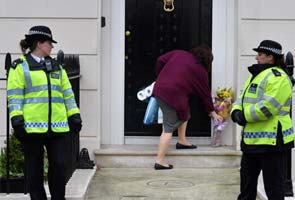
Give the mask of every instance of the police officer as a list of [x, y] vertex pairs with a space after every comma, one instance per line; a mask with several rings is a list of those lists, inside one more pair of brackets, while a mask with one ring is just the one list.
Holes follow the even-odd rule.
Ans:
[[256, 57], [257, 63], [247, 68], [251, 74], [245, 83], [243, 91], [233, 106], [231, 113], [232, 120], [236, 123], [242, 126], [241, 139], [241, 147], [242, 153], [240, 176], [240, 194], [237, 200], [255, 200], [257, 192], [257, 182], [260, 171], [262, 170], [264, 185], [267, 196], [269, 200], [284, 200], [284, 179], [283, 152], [287, 149], [294, 148], [294, 136], [293, 127], [290, 115], [292, 92], [292, 84], [284, 70], [284, 64], [281, 44], [271, 40], [265, 40], [260, 43], [258, 47], [253, 49], [257, 53]]
[[64, 148], [65, 142], [64, 136], [70, 132], [79, 132], [82, 126], [82, 122], [79, 109], [76, 104], [73, 91], [65, 70], [59, 65], [57, 61], [50, 57], [51, 51], [53, 47], [53, 43], [57, 43], [52, 36], [51, 30], [45, 26], [34, 26], [29, 30], [24, 39], [20, 41], [20, 46], [24, 55], [14, 61], [9, 71], [7, 87], [8, 103], [10, 115], [11, 123], [14, 129], [14, 134], [21, 142], [23, 146], [28, 177], [28, 184], [30, 196], [32, 200], [43, 200], [47, 199], [43, 184], [43, 173], [44, 165], [43, 161], [44, 147], [45, 145], [48, 156], [49, 166], [48, 176], [49, 188], [52, 200], [65, 200], [65, 196], [65, 152]]

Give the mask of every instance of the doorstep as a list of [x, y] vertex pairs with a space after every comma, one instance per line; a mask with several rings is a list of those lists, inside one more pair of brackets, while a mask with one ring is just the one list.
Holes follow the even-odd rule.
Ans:
[[[175, 168], [228, 168], [239, 167], [240, 163], [241, 153], [240, 151], [236, 150], [231, 146], [213, 147], [206, 145], [201, 145], [196, 149], [186, 149], [176, 150], [175, 145], [171, 145], [168, 150], [166, 157], [169, 163], [173, 164]], [[99, 167], [106, 168], [152, 168], [157, 156], [157, 145], [148, 145], [150, 144], [138, 145], [129, 144], [127, 145], [102, 145], [100, 149], [94, 150], [94, 154], [96, 163]]]

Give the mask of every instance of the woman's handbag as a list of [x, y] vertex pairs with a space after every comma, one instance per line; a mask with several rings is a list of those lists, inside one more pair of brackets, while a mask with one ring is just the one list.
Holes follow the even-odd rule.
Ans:
[[158, 105], [158, 104], [155, 98], [150, 96], [149, 101], [145, 114], [144, 118], [143, 123], [147, 125], [156, 124], [162, 123], [162, 112]]

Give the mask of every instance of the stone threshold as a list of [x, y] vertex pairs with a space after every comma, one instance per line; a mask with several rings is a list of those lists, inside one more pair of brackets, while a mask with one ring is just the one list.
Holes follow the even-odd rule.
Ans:
[[[101, 145], [101, 149], [95, 149], [94, 152], [95, 155], [105, 155], [103, 156], [110, 155], [149, 155], [154, 156], [152, 155], [157, 155], [157, 150], [158, 146], [153, 144], [153, 145], [146, 144], [142, 145], [129, 144], [127, 145]], [[213, 147], [206, 145], [201, 145], [196, 149], [182, 149], [180, 150], [176, 149], [174, 145], [170, 145], [167, 154], [168, 156], [177, 155], [187, 156], [196, 155], [209, 155], [207, 156], [214, 155], [219, 155], [242, 156], [241, 151], [237, 150], [235, 150], [233, 146], [229, 146]]]
[[[226, 168], [238, 167], [240, 163], [241, 152], [237, 150], [230, 146], [226, 146], [220, 147], [215, 148], [210, 146], [200, 146], [196, 149], [176, 149], [175, 145], [171, 145], [168, 150], [166, 158], [169, 163], [173, 164], [175, 168], [221, 168], [219, 167]], [[126, 145], [102, 145], [100, 149], [94, 150], [94, 155], [96, 163], [99, 167], [106, 168], [153, 168], [154, 163], [156, 159], [157, 153], [157, 145], [147, 145], [149, 144], [141, 145], [130, 144]]]

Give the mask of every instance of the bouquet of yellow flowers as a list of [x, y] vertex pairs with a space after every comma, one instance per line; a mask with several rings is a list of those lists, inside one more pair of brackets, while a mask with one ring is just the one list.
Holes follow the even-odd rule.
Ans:
[[221, 131], [224, 130], [225, 127], [227, 123], [227, 119], [230, 117], [230, 113], [234, 99], [234, 95], [232, 89], [233, 88], [218, 88], [216, 91], [216, 95], [213, 96], [213, 100], [215, 112], [219, 115], [223, 117], [223, 121], [222, 122], [218, 122], [214, 121], [213, 133], [212, 146], [221, 146]]

